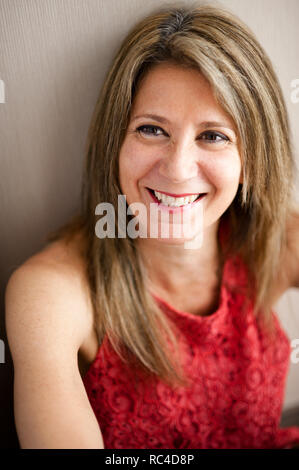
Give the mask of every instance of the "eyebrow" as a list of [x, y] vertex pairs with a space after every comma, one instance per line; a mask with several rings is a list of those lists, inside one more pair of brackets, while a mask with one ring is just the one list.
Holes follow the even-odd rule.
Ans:
[[[212, 121], [204, 121], [200, 123], [199, 122], [199, 127], [201, 127], [205, 129], [216, 126], [217, 127], [223, 127], [228, 128], [235, 132], [235, 130], [228, 122]], [[140, 118], [149, 118], [155, 120], [164, 124], [170, 124], [170, 121], [166, 118], [165, 117], [154, 114], [144, 114], [140, 115], [137, 115], [132, 117], [132, 121], [134, 121]]]

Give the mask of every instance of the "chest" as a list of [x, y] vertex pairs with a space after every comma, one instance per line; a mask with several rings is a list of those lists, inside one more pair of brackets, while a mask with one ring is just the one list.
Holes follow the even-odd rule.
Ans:
[[175, 288], [171, 289], [171, 291], [163, 289], [160, 285], [153, 291], [155, 295], [164, 301], [173, 308], [180, 311], [189, 313], [196, 316], [208, 316], [214, 313], [218, 309], [220, 302], [221, 283], [219, 277], [214, 276], [211, 280], [206, 279], [197, 283], [191, 283], [184, 285], [179, 285]]
[[[186, 353], [182, 355], [185, 365], [184, 370], [191, 379], [191, 387], [172, 389], [158, 380], [150, 384], [144, 383], [138, 392], [134, 387], [134, 378], [130, 374], [130, 370], [110, 351], [107, 357], [107, 362], [97, 363], [97, 374], [88, 373], [84, 381], [89, 398], [102, 430], [106, 448], [233, 448], [247, 446], [260, 448], [272, 444], [279, 421], [283, 395], [282, 390], [287, 368], [289, 349], [288, 340], [281, 334], [277, 342], [266, 347], [253, 325], [242, 332], [235, 331], [233, 336], [231, 327], [219, 335], [212, 332], [200, 340], [191, 325], [185, 329], [190, 334]], [[204, 353], [207, 339], [213, 347], [208, 355]]]
[[[187, 312], [193, 315], [198, 316], [207, 317], [216, 312], [220, 305], [221, 283], [219, 277], [208, 280], [204, 283], [179, 287], [175, 291], [169, 292], [160, 287], [155, 290], [155, 294], [170, 306], [181, 312]], [[89, 328], [89, 333], [84, 342], [81, 346], [78, 352], [78, 366], [82, 379], [95, 359], [100, 347], [94, 326], [90, 323]], [[274, 305], [289, 287], [287, 280], [282, 271], [279, 271], [271, 292], [272, 305]], [[92, 313], [88, 318], [93, 318]]]

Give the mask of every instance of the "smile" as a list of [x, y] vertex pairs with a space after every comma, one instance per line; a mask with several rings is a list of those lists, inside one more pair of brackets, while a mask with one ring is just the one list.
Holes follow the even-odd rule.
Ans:
[[189, 206], [202, 199], [207, 193], [188, 194], [178, 195], [170, 195], [170, 193], [161, 192], [154, 190], [150, 188], [146, 188], [151, 196], [154, 202], [160, 205], [171, 207], [180, 207]]

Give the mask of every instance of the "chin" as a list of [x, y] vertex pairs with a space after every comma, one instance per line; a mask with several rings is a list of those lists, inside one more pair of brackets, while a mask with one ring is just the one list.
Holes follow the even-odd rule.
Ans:
[[200, 235], [200, 233], [198, 232], [188, 236], [176, 237], [170, 237], [172, 236], [166, 237], [159, 236], [157, 237], [150, 237], [149, 235], [149, 238], [152, 238], [156, 240], [160, 243], [171, 245], [183, 245], [188, 242], [190, 242]]

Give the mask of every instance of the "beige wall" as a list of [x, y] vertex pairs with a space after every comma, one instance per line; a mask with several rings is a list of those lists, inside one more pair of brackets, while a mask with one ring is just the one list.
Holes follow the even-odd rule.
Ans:
[[[85, 139], [90, 118], [104, 75], [121, 40], [136, 21], [161, 3], [170, 3], [156, 0], [0, 0], [0, 77], [5, 85], [5, 103], [0, 104], [0, 199], [1, 292], [2, 296], [7, 279], [12, 270], [42, 246], [45, 234], [63, 222], [78, 206], [81, 169]], [[299, 147], [299, 105], [291, 102], [291, 81], [299, 77], [299, 0], [224, 0], [220, 3], [229, 8], [243, 19], [253, 30], [271, 58], [280, 79], [289, 112], [294, 140], [297, 162]], [[0, 447], [15, 445], [11, 406], [12, 368], [8, 349], [6, 344], [6, 363], [0, 364], [1, 392]], [[299, 290], [289, 290], [280, 301], [277, 310], [290, 339], [299, 338], [299, 313], [296, 307], [299, 303]], [[299, 364], [291, 364], [285, 399], [285, 409], [299, 403]], [[2, 302], [2, 310], [0, 338], [5, 339]]]

